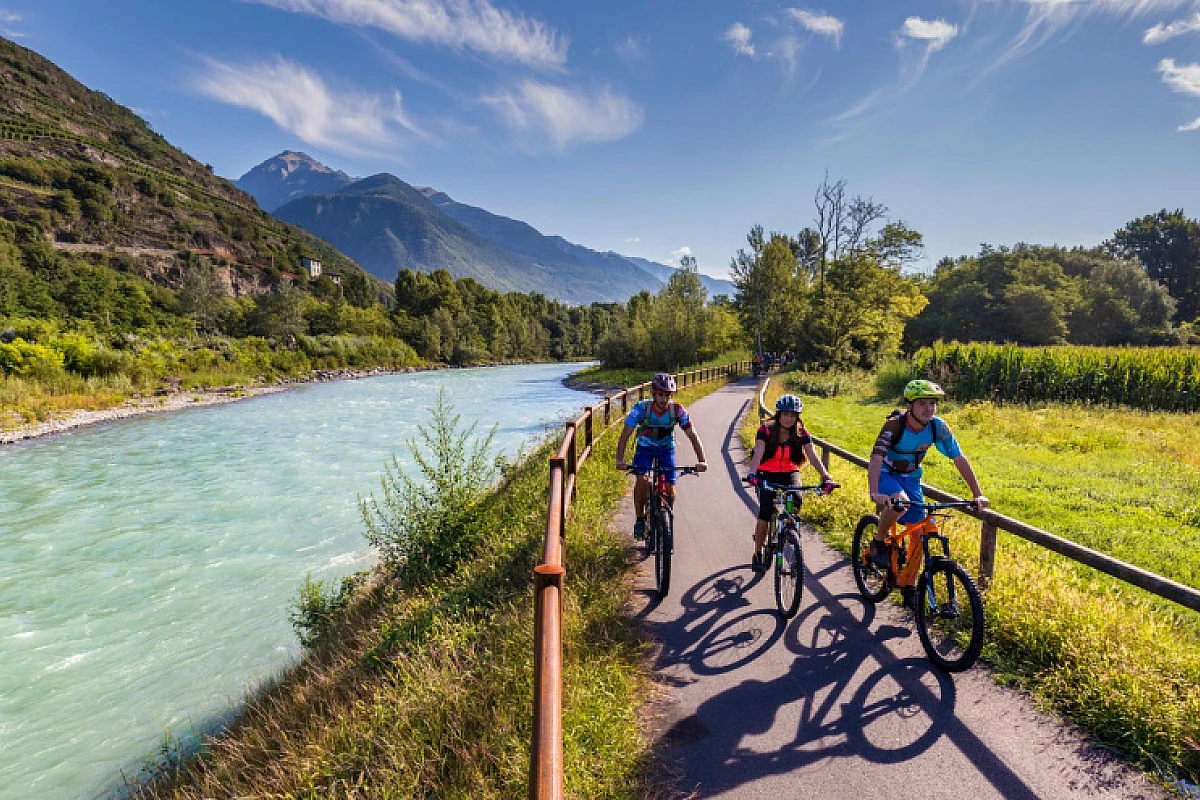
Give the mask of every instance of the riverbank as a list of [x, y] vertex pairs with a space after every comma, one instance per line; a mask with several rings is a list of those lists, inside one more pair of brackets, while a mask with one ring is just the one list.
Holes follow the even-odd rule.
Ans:
[[239, 385], [200, 390], [184, 390], [168, 386], [160, 388], [153, 396], [134, 397], [118, 405], [100, 409], [83, 409], [60, 412], [48, 419], [19, 425], [13, 428], [0, 431], [0, 446], [59, 433], [96, 424], [115, 421], [145, 414], [173, 411], [229, 403], [287, 390], [305, 384], [358, 379], [387, 375], [447, 369], [524, 365], [538, 362], [513, 360], [458, 367], [439, 363], [393, 369], [377, 368], [366, 370], [347, 369], [315, 371], [305, 378], [281, 378], [272, 384], [244, 386]]

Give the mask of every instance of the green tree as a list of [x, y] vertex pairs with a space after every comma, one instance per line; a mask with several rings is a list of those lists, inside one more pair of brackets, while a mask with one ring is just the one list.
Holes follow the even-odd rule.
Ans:
[[1138, 259], [1150, 278], [1163, 284], [1177, 302], [1176, 320], [1191, 321], [1200, 316], [1200, 222], [1187, 218], [1182, 209], [1171, 212], [1164, 209], [1156, 213], [1144, 216], [1127, 223], [1105, 245], [1115, 254], [1121, 257]]

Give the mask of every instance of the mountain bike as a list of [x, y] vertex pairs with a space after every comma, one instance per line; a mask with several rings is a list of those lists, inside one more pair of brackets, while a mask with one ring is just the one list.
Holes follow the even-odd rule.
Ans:
[[[900, 588], [915, 617], [917, 631], [926, 654], [935, 665], [948, 672], [964, 671], [974, 664], [982, 649], [984, 633], [984, 612], [981, 594], [969, 572], [951, 557], [948, 537], [939, 533], [937, 520], [949, 515], [943, 511], [954, 508], [977, 508], [972, 500], [936, 504], [918, 503], [895, 498], [891, 501], [894, 511], [915, 508], [925, 511], [925, 518], [905, 525], [901, 531], [894, 524], [885, 537], [890, 557], [890, 566], [885, 571], [871, 559], [871, 542], [878, 527], [878, 515], [862, 516], [854, 533], [851, 557], [855, 582], [864, 598], [873, 603], [881, 602], [893, 588]], [[931, 543], [940, 543], [940, 552], [931, 552]]]
[[646, 528], [646, 540], [647, 554], [653, 556], [655, 561], [654, 572], [658, 598], [665, 598], [669, 591], [671, 575], [671, 562], [674, 540], [673, 511], [666, 494], [667, 474], [672, 471], [678, 476], [696, 474], [696, 466], [673, 467], [659, 467], [657, 459], [653, 459], [650, 470], [628, 469], [634, 475], [648, 474], [650, 479]]
[[824, 495], [823, 485], [803, 486], [774, 485], [759, 478], [757, 485], [774, 493], [775, 512], [774, 517], [766, 542], [766, 558], [774, 561], [774, 583], [776, 604], [779, 612], [785, 619], [790, 619], [796, 614], [801, 601], [803, 589], [803, 557], [800, 540], [800, 513], [804, 494]]

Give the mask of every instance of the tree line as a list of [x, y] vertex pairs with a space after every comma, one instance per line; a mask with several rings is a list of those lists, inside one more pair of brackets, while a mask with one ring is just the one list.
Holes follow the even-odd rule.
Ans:
[[872, 367], [884, 359], [939, 341], [1007, 342], [1016, 344], [1149, 345], [1200, 342], [1200, 222], [1187, 218], [1182, 210], [1158, 212], [1130, 221], [1102, 244], [1087, 249], [1020, 244], [1010, 248], [984, 245], [977, 255], [942, 259], [929, 275], [907, 270], [923, 252], [922, 235], [902, 222], [889, 219], [887, 207], [871, 198], [849, 195], [845, 181], [831, 182], [827, 176], [815, 194], [813, 221], [794, 236], [753, 227], [729, 267], [737, 290], [731, 304], [753, 344], [766, 351], [794, 351], [801, 362], [822, 367]]

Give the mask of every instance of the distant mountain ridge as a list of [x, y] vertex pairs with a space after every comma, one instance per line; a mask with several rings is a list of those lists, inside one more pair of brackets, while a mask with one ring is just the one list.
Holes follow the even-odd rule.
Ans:
[[[601, 253], [557, 237], [544, 235], [529, 224], [459, 202], [433, 187], [413, 187], [392, 175], [382, 174], [358, 181], [303, 154], [288, 150], [251, 170], [234, 182], [266, 207], [276, 198], [295, 198], [275, 208], [275, 215], [332, 242], [378, 277], [391, 281], [403, 267], [429, 272], [443, 267], [456, 277], [472, 277], [492, 288], [504, 291], [539, 292], [551, 298], [578, 303], [624, 301], [641, 290], [657, 292], [669, 278], [674, 267], [611, 252]], [[729, 281], [700, 276], [710, 296], [735, 292]]]

